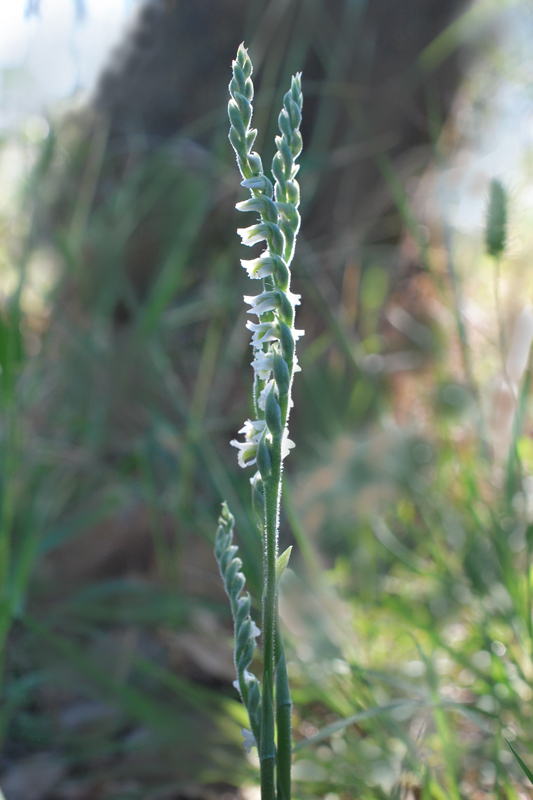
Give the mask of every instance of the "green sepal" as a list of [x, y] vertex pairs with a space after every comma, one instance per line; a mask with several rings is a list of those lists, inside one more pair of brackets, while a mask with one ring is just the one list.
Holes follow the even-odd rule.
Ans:
[[247, 707], [251, 728], [256, 740], [257, 746], [259, 752], [261, 737], [261, 705], [260, 684], [256, 677], [248, 673], [247, 700]]
[[285, 360], [279, 353], [275, 353], [273, 359], [273, 370], [274, 378], [278, 388], [279, 393], [284, 395], [289, 391], [290, 383], [290, 374], [288, 366]]
[[[288, 325], [292, 325], [294, 314], [294, 309], [292, 304], [285, 292], [279, 292], [279, 312], [281, 317]], [[285, 232], [286, 246], [291, 247], [291, 238], [292, 230], [290, 229]]]
[[290, 142], [292, 132], [291, 128], [291, 124], [289, 115], [284, 107], [280, 113], [278, 117], [278, 125], [281, 132], [287, 139]]
[[259, 472], [257, 472], [251, 480], [252, 492], [252, 509], [256, 523], [260, 531], [263, 531], [264, 527], [264, 490], [263, 481]]
[[280, 341], [283, 356], [290, 368], [294, 359], [294, 354], [295, 344], [291, 329], [284, 321], [280, 321], [279, 326]]
[[[230, 91], [233, 97], [235, 91], [240, 91], [244, 89], [246, 82], [246, 77], [243, 69], [241, 65], [235, 60], [233, 67], [233, 77], [230, 83]], [[234, 81], [237, 85], [236, 89], [233, 85]]]
[[254, 144], [257, 136], [257, 129], [252, 128], [247, 132], [246, 137], [246, 149], [249, 154], [252, 149]]
[[273, 157], [272, 166], [272, 173], [276, 181], [283, 187], [286, 179], [285, 174], [282, 157], [278, 151]]
[[301, 123], [301, 111], [298, 103], [291, 97], [286, 95], [285, 107], [289, 116], [292, 130], [291, 133], [293, 138]]
[[290, 148], [286, 141], [280, 137], [276, 137], [276, 143], [278, 147], [283, 163], [285, 176], [286, 179], [290, 179], [292, 176], [292, 170], [294, 163], [294, 159]]
[[300, 197], [299, 185], [295, 181], [287, 180], [285, 186], [285, 196], [287, 201], [296, 207], [299, 205]]
[[263, 480], [267, 480], [270, 476], [271, 472], [271, 460], [269, 444], [266, 438], [266, 429], [260, 439], [257, 450], [256, 461], [259, 471]]
[[303, 142], [302, 137], [299, 131], [293, 131], [290, 146], [291, 151], [293, 158], [297, 158], [300, 154], [303, 148]]
[[250, 103], [246, 97], [239, 91], [233, 93], [233, 99], [237, 105], [245, 129], [248, 128], [252, 115], [252, 107]]
[[282, 432], [282, 428], [281, 409], [273, 388], [272, 388], [268, 394], [265, 401], [265, 419], [267, 427], [273, 436], [281, 436]]
[[240, 110], [235, 100], [231, 99], [228, 104], [228, 113], [231, 124], [236, 130], [241, 140], [245, 139], [246, 135], [246, 131], [245, 124], [242, 118]]
[[276, 203], [277, 210], [282, 214], [283, 218], [293, 226], [297, 225], [299, 222], [299, 215], [297, 211], [294, 206], [290, 203], [283, 202], [278, 200]]
[[290, 281], [290, 273], [288, 267], [286, 263], [280, 256], [276, 257], [275, 280], [278, 287], [283, 291], [287, 291]]
[[270, 230], [270, 235], [268, 241], [269, 247], [273, 254], [283, 257], [285, 245], [285, 239], [278, 225], [273, 222], [266, 222]]
[[256, 175], [260, 175], [263, 173], [263, 169], [262, 162], [260, 156], [255, 152], [253, 152], [248, 154], [248, 162], [251, 172], [251, 176]]
[[247, 161], [248, 155], [245, 144], [239, 135], [235, 127], [231, 126], [229, 133], [229, 139], [236, 153], [241, 172], [246, 178], [246, 170], [243, 168]]
[[236, 626], [239, 627], [243, 624], [246, 618], [250, 615], [251, 599], [249, 593], [247, 593], [239, 598], [236, 605], [234, 617]]

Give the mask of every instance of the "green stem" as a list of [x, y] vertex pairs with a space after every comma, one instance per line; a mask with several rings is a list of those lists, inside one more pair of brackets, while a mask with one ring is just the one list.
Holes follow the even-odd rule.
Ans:
[[290, 800], [291, 794], [291, 787], [292, 725], [292, 706], [283, 639], [279, 627], [278, 621], [275, 646], [276, 670], [276, 717], [277, 739], [277, 778], [278, 800]]
[[274, 716], [274, 687], [273, 682], [275, 666], [275, 652], [277, 613], [276, 562], [277, 558], [279, 509], [281, 489], [281, 436], [275, 436], [272, 443], [271, 456], [271, 474], [265, 482], [265, 507], [264, 554], [264, 587], [262, 604], [263, 610], [263, 692], [261, 746], [260, 758], [261, 780], [261, 800], [275, 800], [275, 765]]

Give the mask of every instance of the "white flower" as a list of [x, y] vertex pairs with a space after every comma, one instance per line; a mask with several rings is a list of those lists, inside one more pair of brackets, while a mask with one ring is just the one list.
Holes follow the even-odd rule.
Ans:
[[268, 322], [254, 323], [248, 320], [246, 327], [253, 332], [252, 341], [253, 347], [257, 349], [261, 348], [263, 344], [270, 341], [274, 341], [279, 339], [279, 331], [278, 326], [274, 323]]
[[250, 442], [258, 443], [266, 425], [265, 420], [246, 420], [243, 426], [238, 432], [244, 434], [246, 440]]
[[266, 277], [274, 273], [276, 265], [273, 259], [267, 255], [265, 255], [258, 258], [249, 260], [241, 260], [241, 265], [246, 269], [248, 274], [251, 279], [258, 279]]
[[274, 380], [269, 380], [266, 384], [264, 388], [261, 392], [258, 398], [258, 405], [260, 409], [264, 411], [265, 409], [266, 398], [270, 391], [274, 385]]
[[272, 188], [271, 182], [263, 174], [258, 176], [253, 176], [252, 178], [246, 179], [241, 182], [241, 186], [242, 186], [251, 190], [257, 190], [262, 192], [266, 192], [268, 187]]
[[242, 237], [242, 244], [248, 246], [252, 246], [257, 243], [262, 241], [266, 241], [268, 236], [270, 233], [270, 228], [265, 223], [258, 223], [260, 224], [253, 225], [247, 228], [237, 229], [237, 233]]
[[262, 380], [268, 380], [273, 369], [273, 353], [265, 353], [261, 350], [256, 350], [254, 360], [252, 366], [256, 375]]
[[290, 302], [293, 307], [293, 309], [296, 305], [300, 305], [301, 295], [290, 292], [290, 290], [286, 290], [286, 295]]
[[265, 202], [264, 198], [260, 196], [261, 197], [251, 197], [243, 201], [237, 203], [235, 207], [238, 211], [244, 212], [251, 211], [255, 211], [259, 213], [263, 213], [265, 206]]
[[238, 463], [240, 467], [244, 468], [256, 463], [257, 447], [256, 443], [245, 441], [241, 442], [234, 439], [230, 441], [230, 445], [239, 449], [238, 458]]
[[239, 434], [244, 434], [244, 441], [241, 442], [235, 439], [231, 440], [230, 444], [239, 450], [238, 457], [238, 464], [243, 468], [253, 465], [256, 461], [258, 443], [266, 424], [264, 420], [247, 420], [239, 431]]
[[281, 451], [281, 455], [282, 459], [286, 458], [292, 448], [293, 449], [295, 447], [295, 443], [290, 439], [288, 437], [288, 433], [286, 429], [283, 435]]
[[276, 310], [279, 305], [279, 299], [276, 293], [271, 291], [266, 291], [257, 296], [244, 296], [244, 301], [252, 307], [248, 313], [253, 313], [259, 316], [269, 311]]

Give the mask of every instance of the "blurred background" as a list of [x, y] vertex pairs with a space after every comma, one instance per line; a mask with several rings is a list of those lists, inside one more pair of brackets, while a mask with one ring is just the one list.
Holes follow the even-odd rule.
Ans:
[[0, 788], [8, 800], [259, 800], [256, 753], [242, 750], [243, 709], [233, 688], [232, 622], [212, 551], [220, 503], [225, 498], [237, 520], [237, 536], [257, 619], [261, 586], [260, 541], [250, 509], [249, 472], [239, 469], [230, 442], [251, 411], [251, 354], [242, 295], [250, 293], [236, 229], [242, 223], [233, 207], [244, 195], [227, 136], [227, 86], [236, 49], [244, 39], [255, 64], [257, 148], [270, 164], [280, 102], [294, 72], [303, 70], [302, 227], [293, 269], [295, 290], [303, 295], [296, 326], [303, 328], [290, 428], [297, 447], [286, 462], [280, 545], [295, 545], [282, 588], [281, 606], [294, 702], [294, 800], [526, 800], [532, 787], [512, 748], [532, 770], [533, 630], [532, 616], [533, 466], [530, 347], [533, 336], [531, 256], [533, 252], [533, 95], [531, 90], [533, 9], [520, 0], [149, 0], [13, 0], [0, 8], [0, 734]]

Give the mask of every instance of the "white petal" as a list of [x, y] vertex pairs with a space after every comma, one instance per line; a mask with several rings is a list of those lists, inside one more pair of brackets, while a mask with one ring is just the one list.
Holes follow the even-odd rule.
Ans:
[[274, 384], [274, 380], [269, 380], [260, 394], [258, 400], [258, 405], [261, 410], [265, 409], [266, 398], [272, 388]]
[[300, 305], [301, 295], [292, 293], [293, 292], [287, 291], [286, 294], [293, 307], [297, 305]]
[[254, 371], [261, 380], [268, 380], [273, 369], [273, 354], [264, 352], [260, 350], [256, 350], [254, 360], [252, 364]]
[[253, 332], [252, 345], [257, 348], [261, 347], [264, 343], [279, 339], [279, 331], [277, 325], [269, 322], [259, 323], [254, 323], [248, 320], [246, 327]]
[[279, 300], [275, 293], [271, 291], [266, 291], [255, 297], [249, 296], [244, 296], [244, 301], [252, 307], [248, 313], [253, 313], [259, 316], [269, 311], [276, 310], [279, 305]]
[[247, 246], [252, 246], [257, 243], [262, 241], [266, 241], [269, 232], [269, 228], [263, 224], [258, 224], [242, 229], [237, 229], [237, 233], [242, 237], [242, 243]]
[[275, 262], [268, 256], [263, 256], [258, 258], [249, 260], [241, 260], [241, 265], [247, 270], [248, 274], [251, 279], [259, 279], [273, 274], [275, 270]]
[[282, 450], [281, 455], [283, 460], [289, 453], [289, 451], [295, 447], [295, 443], [290, 439], [288, 437], [287, 433], [285, 432], [283, 437], [282, 444]]
[[265, 420], [246, 420], [243, 426], [239, 431], [239, 433], [244, 434], [246, 441], [257, 444], [264, 430], [266, 424]]
[[251, 465], [256, 462], [257, 446], [255, 443], [247, 441], [243, 442], [239, 442], [236, 440], [231, 440], [230, 445], [231, 445], [239, 449], [238, 458], [238, 464], [243, 468]]

